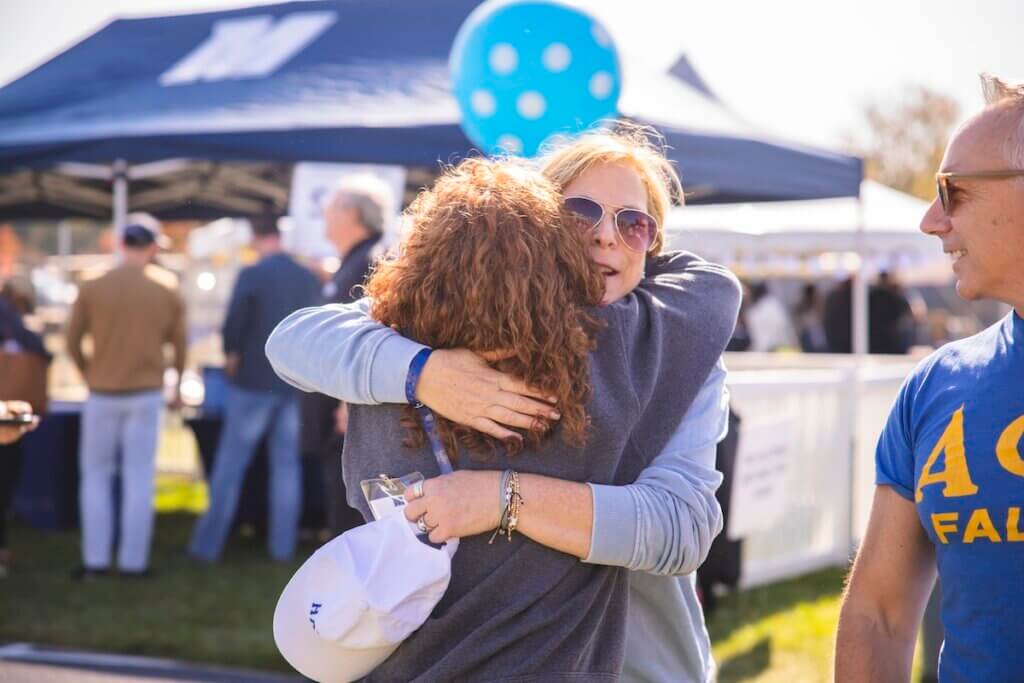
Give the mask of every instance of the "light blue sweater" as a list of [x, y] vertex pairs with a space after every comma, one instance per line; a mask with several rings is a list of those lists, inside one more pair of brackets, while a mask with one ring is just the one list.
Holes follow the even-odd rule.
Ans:
[[[705, 560], [712, 541], [722, 528], [721, 510], [714, 496], [722, 477], [714, 468], [716, 444], [725, 436], [728, 422], [728, 394], [724, 384], [726, 371], [720, 360], [664, 450], [642, 471], [635, 483], [626, 486], [590, 485], [593, 492], [594, 520], [590, 553], [585, 562], [631, 568], [624, 681], [673, 681], [703, 683], [714, 679], [714, 668], [707, 631], [696, 595], [694, 570]], [[302, 309], [285, 318], [269, 337], [265, 351], [272, 367], [283, 380], [302, 390], [319, 392], [357, 404], [405, 403], [405, 382], [409, 361], [424, 346], [408, 340], [368, 317], [369, 303], [366, 299], [351, 304]]]

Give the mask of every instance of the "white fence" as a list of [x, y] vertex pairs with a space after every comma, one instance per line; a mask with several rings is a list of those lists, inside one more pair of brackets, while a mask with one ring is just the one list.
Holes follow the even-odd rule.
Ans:
[[[781, 512], [770, 525], [745, 535], [742, 584], [749, 587], [783, 579], [827, 566], [844, 565], [863, 533], [873, 493], [875, 444], [902, 381], [915, 364], [904, 357], [896, 359], [870, 358], [859, 367], [851, 357], [771, 357], [728, 354], [729, 382], [733, 406], [743, 421], [739, 433], [742, 450], [744, 437], [757, 438], [759, 424], [789, 424]], [[733, 497], [733, 513], [744, 501]]]

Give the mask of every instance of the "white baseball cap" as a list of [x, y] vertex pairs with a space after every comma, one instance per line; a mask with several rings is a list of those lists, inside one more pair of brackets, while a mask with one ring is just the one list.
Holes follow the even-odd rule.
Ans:
[[424, 623], [447, 589], [451, 573], [451, 559], [458, 545], [457, 539], [437, 550], [421, 541], [403, 515], [397, 514], [349, 530], [318, 549], [295, 573], [280, 596], [274, 615], [273, 629], [275, 642], [282, 655], [301, 674], [322, 683], [352, 681], [365, 676], [391, 655], [406, 638]]
[[148, 213], [130, 213], [126, 218], [121, 234], [122, 243], [131, 247], [145, 247], [155, 243], [160, 249], [167, 250], [171, 249], [172, 244], [170, 240], [162, 231], [160, 222]]

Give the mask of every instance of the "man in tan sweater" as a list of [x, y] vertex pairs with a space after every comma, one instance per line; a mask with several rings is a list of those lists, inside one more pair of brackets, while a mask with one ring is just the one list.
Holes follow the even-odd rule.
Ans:
[[[117, 567], [121, 575], [142, 576], [147, 574], [153, 519], [152, 497], [156, 452], [160, 429], [166, 344], [173, 347], [173, 364], [180, 380], [186, 353], [184, 305], [173, 282], [151, 264], [162, 238], [159, 223], [149, 215], [131, 215], [122, 235], [123, 263], [100, 278], [82, 284], [66, 329], [68, 351], [91, 391], [83, 409], [79, 455], [80, 469], [80, 503], [82, 534], [82, 566], [75, 574], [82, 578], [105, 574], [111, 567], [115, 523], [111, 485], [120, 465], [121, 497]], [[84, 354], [82, 341], [87, 334], [92, 340], [91, 355]]]

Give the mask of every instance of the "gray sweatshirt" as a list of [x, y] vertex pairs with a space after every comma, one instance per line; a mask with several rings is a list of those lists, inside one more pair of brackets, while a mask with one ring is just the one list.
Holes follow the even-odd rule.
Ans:
[[[719, 361], [663, 451], [643, 469], [636, 481], [624, 486], [592, 485], [593, 523], [591, 550], [585, 562], [631, 568], [625, 663], [621, 680], [628, 683], [707, 683], [714, 679], [714, 661], [700, 603], [697, 598], [693, 570], [705, 560], [712, 541], [722, 528], [722, 514], [714, 494], [723, 478], [715, 469], [716, 444], [728, 433], [728, 396], [725, 366]], [[317, 391], [348, 402], [364, 404], [405, 403], [404, 387], [410, 361], [424, 346], [407, 339], [368, 316], [372, 301], [366, 300], [304, 309], [287, 317], [272, 334], [265, 350], [276, 372], [294, 386], [305, 391]], [[325, 359], [334, 354], [346, 360], [334, 366]]]
[[[512, 541], [489, 545], [485, 536], [464, 538], [454, 561], [451, 585], [429, 620], [367, 679], [373, 681], [514, 681], [618, 680], [623, 665], [628, 579], [625, 569], [587, 564], [516, 535]], [[535, 451], [510, 458], [503, 453], [487, 459], [461, 457], [459, 467], [475, 469], [514, 469], [572, 480], [621, 485], [634, 481], [642, 469], [663, 449], [715, 363], [731, 333], [739, 303], [739, 288], [729, 272], [684, 253], [650, 263], [645, 287], [596, 312], [608, 323], [591, 358], [590, 371], [594, 397], [588, 407], [593, 426], [585, 447], [567, 448], [556, 435]], [[359, 481], [384, 473], [398, 475], [417, 470], [429, 477], [439, 474], [429, 447], [413, 450], [400, 446], [405, 434], [399, 424], [399, 406], [352, 406], [344, 457], [344, 472], [350, 503], [369, 517], [369, 511], [359, 492]]]
[[[723, 478], [715, 469], [716, 445], [726, 435], [728, 424], [728, 391], [725, 386], [726, 369], [719, 361], [663, 451], [642, 470], [636, 482], [623, 486], [589, 484], [593, 494], [593, 524], [590, 554], [582, 561], [631, 568], [625, 663], [621, 680], [628, 683], [705, 683], [714, 680], [714, 660], [692, 571], [703, 562], [722, 525], [721, 509], [714, 495]], [[282, 321], [267, 343], [267, 354], [279, 375], [298, 389], [321, 392], [347, 402], [364, 404], [405, 403], [404, 385], [411, 359], [425, 347], [399, 336], [396, 332], [368, 317], [371, 301], [363, 299], [353, 303], [322, 306], [298, 311]], [[320, 349], [331, 349], [352, 362], [328, 368]]]

